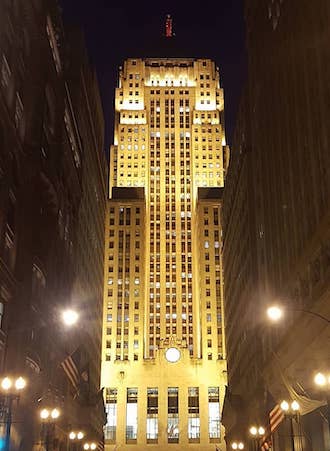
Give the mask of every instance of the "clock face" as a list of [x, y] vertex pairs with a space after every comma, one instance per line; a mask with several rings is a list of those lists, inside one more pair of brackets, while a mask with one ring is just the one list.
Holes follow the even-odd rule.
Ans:
[[171, 347], [167, 349], [165, 353], [166, 360], [171, 363], [173, 363], [177, 362], [180, 358], [181, 355], [180, 350], [174, 347]]

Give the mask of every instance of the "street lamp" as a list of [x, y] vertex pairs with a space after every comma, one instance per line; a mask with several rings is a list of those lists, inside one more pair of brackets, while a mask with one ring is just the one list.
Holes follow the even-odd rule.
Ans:
[[329, 437], [330, 435], [330, 389], [330, 374], [325, 375], [325, 374], [320, 372], [315, 375], [314, 380], [315, 384], [324, 390], [327, 390], [326, 394], [327, 408], [327, 416], [329, 431]]
[[62, 319], [65, 325], [70, 327], [76, 324], [79, 318], [79, 314], [75, 310], [71, 309], [67, 309], [62, 312]]
[[96, 450], [97, 446], [94, 442], [86, 442], [83, 447], [84, 450]]
[[300, 408], [299, 404], [297, 401], [293, 401], [289, 404], [287, 401], [283, 400], [280, 405], [281, 409], [283, 410], [285, 414], [289, 413], [293, 413], [295, 415], [297, 414]]
[[275, 322], [280, 320], [283, 316], [283, 309], [280, 307], [276, 305], [267, 308], [267, 315], [269, 319]]
[[84, 437], [84, 433], [80, 431], [79, 432], [71, 431], [69, 434], [69, 439], [72, 440], [82, 440]]
[[[80, 431], [71, 431], [69, 434], [69, 441], [70, 439], [69, 446], [69, 451], [71, 448], [70, 444], [72, 441], [73, 445], [75, 451], [77, 444], [77, 442], [79, 442], [83, 439], [85, 435], [84, 432]], [[79, 448], [80, 450], [80, 447]]]
[[61, 413], [59, 409], [55, 407], [56, 408], [45, 408], [40, 411], [40, 417], [43, 423], [43, 428], [42, 435], [45, 436], [45, 447], [46, 451], [50, 451], [51, 437], [54, 434], [55, 430], [55, 424], [56, 420], [60, 417]]
[[6, 428], [5, 429], [5, 445], [4, 450], [9, 451], [10, 447], [10, 436], [12, 420], [12, 404], [15, 399], [18, 405], [21, 391], [26, 387], [26, 381], [21, 375], [13, 379], [9, 376], [5, 376], [0, 383], [2, 393], [3, 405], [1, 409], [4, 415]]
[[299, 414], [300, 406], [298, 402], [294, 400], [290, 404], [287, 400], [283, 400], [280, 405], [281, 408], [284, 413], [284, 416], [289, 419], [290, 423], [290, 431], [291, 441], [292, 451], [296, 450], [295, 449], [295, 442], [294, 437], [295, 437], [293, 424], [293, 420], [294, 418], [298, 424], [299, 420]]
[[261, 426], [257, 426], [255, 425], [250, 427], [249, 431], [253, 441], [253, 446], [255, 450], [256, 450], [260, 449], [258, 447], [259, 439], [263, 437], [265, 433], [265, 428]]
[[252, 426], [249, 431], [250, 431], [250, 434], [254, 437], [262, 437], [265, 433], [265, 429], [261, 426]]
[[269, 307], [268, 307], [266, 311], [268, 318], [273, 322], [277, 322], [281, 320], [283, 318], [285, 310], [290, 311], [296, 312], [305, 313], [312, 315], [330, 324], [330, 319], [327, 318], [320, 314], [316, 312], [303, 309], [287, 307], [286, 305], [285, 307], [278, 305], [273, 305]]
[[235, 450], [240, 450], [244, 449], [244, 443], [242, 442], [237, 442], [235, 441], [231, 443], [231, 448]]

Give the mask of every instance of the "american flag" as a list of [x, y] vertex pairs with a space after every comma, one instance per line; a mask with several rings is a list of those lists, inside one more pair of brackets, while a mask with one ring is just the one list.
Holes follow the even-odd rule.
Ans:
[[[270, 428], [271, 427], [267, 426], [265, 433], [259, 443], [260, 443], [260, 450], [263, 451], [267, 451], [272, 449], [272, 440]], [[259, 450], [259, 447], [258, 448]]]
[[61, 366], [66, 374], [69, 380], [75, 389], [78, 390], [78, 388], [80, 380], [79, 368], [80, 364], [80, 350], [78, 347], [78, 349], [68, 356], [61, 362]]
[[104, 451], [104, 440], [102, 439], [98, 441], [97, 448], [98, 451]]
[[281, 405], [276, 404], [274, 408], [270, 411], [269, 415], [270, 429], [270, 430], [272, 434], [283, 420], [284, 418], [284, 413], [280, 406]]
[[266, 441], [262, 443], [261, 447], [261, 451], [264, 451], [271, 450], [271, 443], [270, 443], [267, 441]]

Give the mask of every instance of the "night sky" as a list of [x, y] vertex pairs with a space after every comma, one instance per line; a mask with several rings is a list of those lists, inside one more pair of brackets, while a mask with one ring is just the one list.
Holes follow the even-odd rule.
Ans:
[[[207, 57], [213, 59], [220, 68], [221, 84], [224, 89], [225, 99], [225, 115], [227, 142], [231, 144], [232, 136], [240, 94], [246, 76], [245, 27], [243, 13], [243, 0], [198, 1], [199, 7], [193, 6], [193, 2], [179, 1], [127, 1], [115, 2], [111, 0], [59, 0], [63, 13], [64, 23], [72, 25], [78, 25], [83, 29], [90, 59], [97, 72], [106, 124], [105, 137], [105, 152], [112, 142], [112, 124], [114, 97], [118, 68], [127, 57], [162, 56], [161, 52], [157, 52], [158, 41], [164, 40], [166, 14], [171, 14], [175, 36], [170, 44], [180, 49], [180, 55], [172, 56]], [[204, 10], [200, 5], [206, 5]]]

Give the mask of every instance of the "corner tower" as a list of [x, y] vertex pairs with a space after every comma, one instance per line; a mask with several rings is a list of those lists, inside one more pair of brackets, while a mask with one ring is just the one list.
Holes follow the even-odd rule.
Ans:
[[212, 60], [187, 58], [127, 59], [119, 74], [119, 84], [116, 90], [114, 142], [110, 152], [110, 196], [106, 223], [104, 314], [102, 365], [102, 385], [105, 389], [108, 422], [105, 429], [106, 449], [130, 449], [132, 444], [136, 450], [165, 450], [170, 443], [176, 451], [194, 448], [206, 450], [225, 449], [220, 418], [226, 381], [220, 215], [222, 191], [229, 155], [225, 140], [223, 115], [224, 105], [218, 70]]

